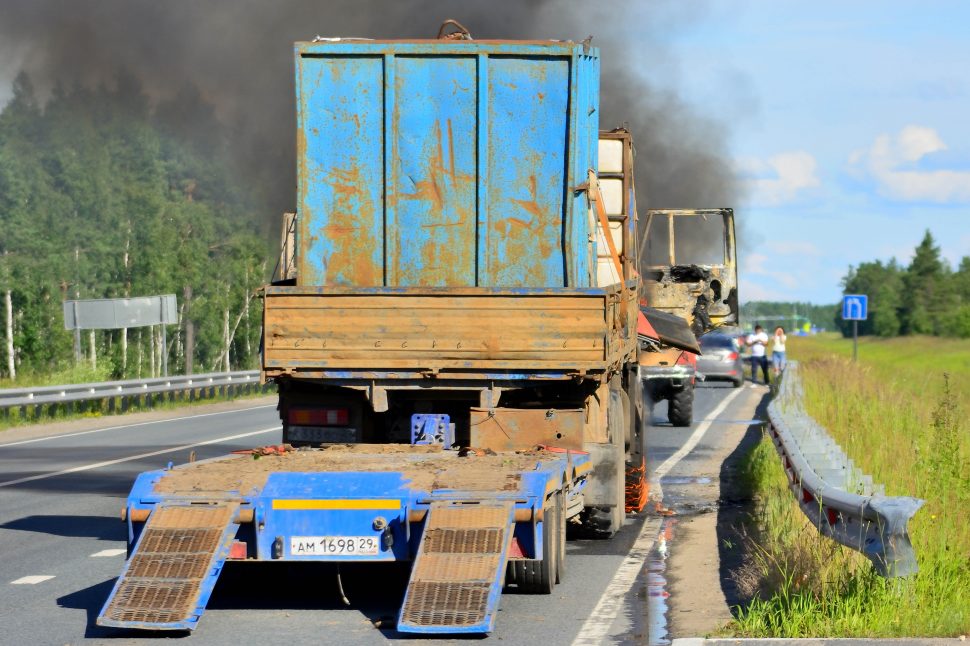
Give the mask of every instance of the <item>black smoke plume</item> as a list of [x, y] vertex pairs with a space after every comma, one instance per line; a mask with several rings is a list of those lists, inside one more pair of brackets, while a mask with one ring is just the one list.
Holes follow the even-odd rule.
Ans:
[[[83, 0], [4, 0], [0, 24], [0, 73], [12, 78], [20, 68], [27, 72], [41, 92], [57, 84], [112, 84], [122, 68], [135, 76], [151, 99], [159, 102], [197, 92], [231, 128], [233, 155], [250, 185], [265, 187], [267, 219], [295, 206], [295, 131], [292, 42], [320, 35], [380, 38], [431, 38], [444, 18], [455, 18], [467, 26], [476, 38], [583, 39], [592, 34], [602, 56], [602, 128], [627, 125], [633, 132], [638, 154], [639, 207], [732, 206], [741, 195], [727, 155], [726, 129], [714, 119], [685, 105], [674, 89], [661, 89], [653, 79], [671, 63], [662, 38], [699, 18], [679, 2], [599, 3], [572, 1], [461, 2], [442, 0], [278, 0]], [[191, 134], [192, 113], [169, 115], [169, 122], [180, 123]], [[179, 101], [168, 101], [167, 110], [177, 109]]]

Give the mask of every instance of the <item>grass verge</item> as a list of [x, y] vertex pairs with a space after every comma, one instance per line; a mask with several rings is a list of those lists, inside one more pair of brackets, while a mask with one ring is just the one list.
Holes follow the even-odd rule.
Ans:
[[886, 485], [886, 495], [914, 495], [927, 501], [908, 526], [921, 570], [911, 578], [886, 580], [874, 574], [868, 559], [819, 535], [803, 516], [786, 485], [786, 479], [771, 443], [765, 440], [748, 456], [743, 472], [756, 503], [746, 525], [748, 558], [735, 577], [744, 596], [752, 600], [739, 610], [731, 629], [736, 635], [758, 637], [850, 637], [953, 636], [970, 633], [970, 429], [964, 416], [970, 407], [970, 342], [918, 339], [861, 342], [859, 364], [851, 363], [851, 341], [826, 336], [818, 339], [798, 339], [789, 345], [792, 356], [800, 360], [806, 407], [873, 479]]

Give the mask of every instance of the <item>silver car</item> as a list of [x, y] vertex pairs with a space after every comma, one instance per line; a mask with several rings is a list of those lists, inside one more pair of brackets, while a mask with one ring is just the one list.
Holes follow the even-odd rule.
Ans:
[[711, 332], [698, 338], [703, 353], [697, 359], [696, 371], [703, 375], [705, 380], [730, 380], [735, 387], [740, 387], [744, 381], [744, 365], [740, 353], [740, 347], [736, 337], [717, 332]]

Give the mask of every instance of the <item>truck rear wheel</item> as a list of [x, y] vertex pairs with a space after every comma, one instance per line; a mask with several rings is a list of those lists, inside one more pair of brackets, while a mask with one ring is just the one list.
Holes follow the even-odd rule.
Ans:
[[676, 427], [689, 427], [692, 423], [692, 413], [694, 394], [694, 388], [693, 384], [686, 384], [683, 388], [673, 391], [668, 398], [668, 418], [671, 424]]
[[558, 562], [558, 557], [560, 538], [563, 534], [561, 530], [560, 511], [557, 494], [552, 505], [544, 510], [544, 516], [542, 544], [543, 559], [523, 559], [510, 561], [511, 576], [507, 578], [516, 583], [521, 591], [536, 594], [551, 594], [558, 579], [561, 575]]

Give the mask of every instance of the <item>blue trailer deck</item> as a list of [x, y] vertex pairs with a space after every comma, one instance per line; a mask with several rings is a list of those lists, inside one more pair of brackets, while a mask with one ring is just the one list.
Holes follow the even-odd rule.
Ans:
[[413, 561], [412, 573], [397, 627], [404, 632], [488, 632], [492, 627], [509, 560], [541, 561], [552, 543], [545, 532], [559, 532], [568, 509], [579, 508], [590, 465], [589, 456], [580, 451], [543, 450], [487, 455], [440, 450], [440, 446], [377, 445], [341, 445], [326, 448], [284, 452], [278, 455], [236, 455], [144, 473], [138, 477], [125, 507], [130, 557], [97, 621], [99, 625], [164, 630], [194, 630], [226, 561]]

